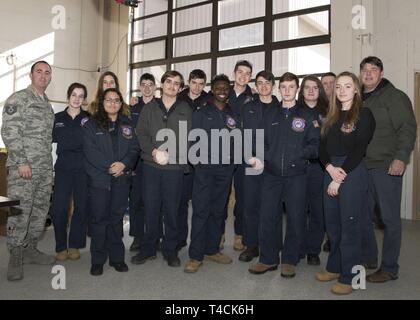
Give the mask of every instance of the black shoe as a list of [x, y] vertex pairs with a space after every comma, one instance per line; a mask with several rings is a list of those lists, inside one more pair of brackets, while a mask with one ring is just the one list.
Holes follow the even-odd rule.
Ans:
[[140, 249], [140, 238], [138, 237], [134, 237], [133, 241], [129, 249], [129, 251], [133, 252], [141, 250]]
[[126, 263], [125, 262], [115, 263], [110, 262], [109, 265], [114, 268], [117, 272], [127, 272], [129, 269]]
[[255, 258], [259, 256], [259, 251], [258, 247], [254, 246], [250, 247], [249, 247], [239, 255], [239, 261], [245, 262], [249, 262], [253, 260]]
[[177, 251], [179, 251], [183, 248], [187, 246], [187, 242], [186, 241], [182, 241], [184, 242], [179, 243], [177, 247]]
[[139, 253], [131, 258], [131, 263], [134, 264], [141, 265], [139, 264], [144, 264], [147, 260], [151, 260], [156, 259], [156, 256], [146, 256], [141, 253]]
[[307, 264], [310, 265], [316, 266], [320, 265], [320, 259], [318, 255], [314, 254], [308, 254], [307, 257]]
[[93, 276], [99, 276], [103, 274], [103, 265], [98, 264], [94, 264], [91, 266], [90, 273]]
[[327, 239], [324, 244], [323, 247], [323, 251], [326, 252], [330, 252], [330, 241]]
[[172, 256], [170, 257], [165, 257], [163, 258], [167, 261], [168, 265], [168, 266], [173, 267], [179, 267], [181, 264], [181, 262], [178, 256]]

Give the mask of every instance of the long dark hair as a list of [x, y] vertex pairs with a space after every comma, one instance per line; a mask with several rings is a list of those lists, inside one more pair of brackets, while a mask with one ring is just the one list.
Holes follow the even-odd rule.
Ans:
[[363, 103], [361, 90], [361, 86], [359, 78], [355, 74], [346, 71], [339, 74], [336, 79], [334, 85], [334, 91], [330, 103], [326, 121], [322, 127], [321, 132], [322, 137], [325, 137], [328, 133], [329, 129], [338, 121], [340, 116], [340, 112], [342, 108], [342, 104], [337, 97], [337, 92], [336, 85], [339, 78], [346, 76], [351, 77], [356, 88], [356, 92], [353, 99], [352, 105], [344, 120], [344, 124], [349, 125], [354, 125], [358, 121], [361, 110]]
[[311, 75], [305, 77], [302, 81], [301, 88], [299, 92], [298, 98], [298, 102], [302, 105], [305, 101], [304, 96], [304, 88], [307, 81], [312, 81], [316, 83], [318, 87], [319, 91], [319, 96], [317, 100], [316, 110], [324, 117], [327, 115], [328, 109], [328, 103], [329, 105], [328, 99], [322, 84], [320, 80], [315, 76]]
[[123, 97], [120, 91], [115, 88], [109, 88], [103, 92], [101, 97], [99, 99], [97, 112], [92, 115], [92, 118], [96, 120], [99, 124], [102, 129], [107, 130], [108, 130], [110, 121], [107, 113], [105, 110], [104, 105], [104, 101], [106, 96], [109, 92], [113, 92], [117, 94], [122, 104], [118, 114], [119, 118], [123, 113], [123, 108], [124, 106], [128, 107], [124, 101]]

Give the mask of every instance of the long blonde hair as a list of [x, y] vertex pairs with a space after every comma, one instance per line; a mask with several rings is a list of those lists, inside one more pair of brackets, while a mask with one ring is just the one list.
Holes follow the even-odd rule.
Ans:
[[344, 120], [344, 124], [349, 126], [353, 125], [358, 121], [361, 110], [363, 103], [361, 89], [361, 84], [359, 78], [353, 73], [345, 71], [339, 74], [336, 79], [334, 83], [334, 93], [330, 101], [329, 106], [327, 117], [325, 122], [321, 130], [321, 136], [324, 137], [327, 135], [330, 129], [335, 123], [339, 121], [340, 113], [342, 108], [342, 104], [337, 97], [336, 88], [337, 82], [339, 78], [346, 76], [351, 77], [356, 88], [356, 92], [353, 99], [351, 107]]

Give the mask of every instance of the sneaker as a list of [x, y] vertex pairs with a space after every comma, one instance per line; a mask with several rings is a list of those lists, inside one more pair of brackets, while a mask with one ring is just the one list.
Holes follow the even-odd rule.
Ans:
[[278, 269], [278, 265], [276, 264], [269, 265], [258, 262], [250, 267], [248, 271], [252, 274], [254, 274], [258, 275], [266, 273], [268, 271], [273, 271]]
[[126, 263], [125, 262], [115, 263], [109, 262], [109, 265], [114, 268], [117, 272], [125, 272], [129, 271], [129, 269]]
[[281, 276], [285, 278], [291, 278], [295, 277], [295, 266], [290, 264], [282, 264], [281, 267]]
[[172, 256], [168, 257], [164, 257], [164, 258], [167, 262], [168, 266], [173, 267], [179, 267], [181, 264], [181, 262], [178, 256]]
[[67, 250], [63, 250], [63, 251], [57, 253], [55, 257], [56, 260], [59, 261], [66, 261], [69, 257]]
[[235, 235], [234, 240], [234, 244], [233, 246], [234, 250], [239, 251], [241, 251], [245, 249], [245, 246], [243, 244], [243, 237], [240, 235]]
[[206, 255], [204, 256], [204, 260], [209, 261], [211, 261], [222, 264], [228, 264], [232, 263], [233, 260], [228, 256], [220, 252], [213, 255]]
[[339, 282], [338, 282], [331, 287], [331, 292], [338, 295], [344, 295], [351, 294], [353, 291], [353, 289], [351, 285], [347, 284], [343, 284]]
[[79, 249], [75, 248], [69, 248], [68, 251], [68, 256], [70, 260], [76, 260], [80, 259], [80, 253]]
[[339, 277], [339, 273], [331, 273], [327, 271], [316, 272], [316, 279], [319, 281], [323, 282], [327, 282], [338, 279]]
[[189, 273], [193, 273], [197, 272], [199, 268], [202, 264], [202, 263], [203, 262], [199, 261], [193, 259], [190, 259], [185, 266], [184, 271], [184, 272]]
[[94, 264], [91, 266], [90, 273], [93, 276], [99, 276], [103, 274], [103, 265], [98, 264]]

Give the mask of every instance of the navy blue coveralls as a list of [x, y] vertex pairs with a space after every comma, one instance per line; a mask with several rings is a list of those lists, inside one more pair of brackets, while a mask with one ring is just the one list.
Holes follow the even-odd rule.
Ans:
[[[91, 259], [92, 265], [103, 265], [109, 256], [109, 262], [116, 264], [124, 262], [125, 250], [122, 239], [123, 233], [123, 216], [128, 204], [128, 199], [131, 180], [131, 170], [135, 166], [140, 150], [134, 129], [130, 120], [119, 113], [116, 123], [109, 122], [109, 129], [102, 128], [96, 120], [92, 119], [84, 125], [84, 143], [85, 165], [89, 180], [89, 194], [91, 213], [89, 221], [91, 234]], [[124, 174], [117, 179], [107, 172], [114, 161], [125, 164]]]
[[[247, 175], [244, 170], [243, 186], [244, 190], [244, 217], [243, 242], [246, 247], [258, 247], [259, 212], [261, 199], [261, 192], [263, 184], [263, 175]], [[263, 129], [263, 120], [265, 112], [269, 108], [275, 108], [280, 106], [278, 99], [274, 95], [272, 102], [268, 104], [261, 102], [258, 95], [255, 95], [252, 101], [246, 104], [243, 108], [241, 117], [243, 130], [252, 130], [252, 141], [247, 142], [248, 138], [243, 135], [244, 139], [244, 146], [251, 144], [253, 158], [256, 156], [256, 148], [259, 143], [263, 149], [264, 147], [264, 140], [260, 141], [256, 139], [256, 129]], [[246, 161], [250, 159], [243, 159]]]
[[260, 211], [260, 226], [259, 233], [260, 255], [260, 262], [266, 264], [279, 264], [279, 252], [281, 248], [278, 232], [282, 233], [282, 212], [281, 208], [282, 200], [285, 202], [287, 214], [287, 226], [281, 260], [282, 264], [298, 265], [299, 256], [304, 230], [304, 221], [306, 197], [306, 173], [308, 160], [318, 156], [319, 138], [319, 129], [314, 127], [312, 118], [302, 106], [298, 104], [289, 109], [280, 107], [267, 110], [264, 120], [265, 140], [265, 161], [264, 178]]
[[[137, 238], [141, 241], [144, 235], [144, 206], [142, 198], [142, 187], [141, 189], [142, 181], [142, 165], [140, 155], [139, 156], [136, 165], [133, 171], [133, 175], [132, 182], [129, 199], [129, 210], [130, 224], [129, 235]], [[142, 98], [140, 97], [137, 104], [131, 107], [131, 114], [132, 126], [136, 128], [141, 111], [145, 104]]]
[[[233, 160], [234, 142], [231, 138], [229, 145], [223, 147], [221, 142], [219, 145], [219, 155], [211, 149], [211, 141], [208, 142], [208, 150], [202, 150], [199, 152], [207, 152], [207, 164], [198, 163], [195, 167], [192, 200], [193, 212], [192, 216], [191, 239], [189, 250], [189, 258], [199, 261], [203, 261], [204, 255], [213, 255], [219, 252], [219, 246], [222, 234], [222, 228], [225, 218], [225, 212], [234, 169]], [[219, 130], [226, 129], [229, 131], [240, 128], [238, 120], [232, 110], [227, 104], [221, 112], [210, 100], [206, 106], [193, 113], [193, 129], [202, 129], [206, 131], [207, 135], [210, 140], [212, 128]], [[223, 148], [230, 148], [230, 158], [223, 152]]]
[[[189, 202], [192, 198], [192, 194], [194, 174], [192, 165], [189, 173], [184, 173], [183, 185], [182, 196], [179, 211], [178, 230], [179, 228], [179, 247], [185, 246], [188, 236], [188, 206]], [[192, 110], [196, 111], [202, 108], [206, 103], [209, 95], [203, 90], [199, 97], [194, 100], [191, 99], [188, 94], [189, 92], [189, 87], [180, 92], [178, 98], [188, 103]]]
[[324, 196], [325, 224], [331, 247], [326, 268], [328, 272], [340, 274], [339, 282], [343, 284], [352, 284], [352, 280], [355, 275], [351, 273], [353, 267], [361, 264], [362, 252], [362, 224], [368, 221], [367, 217], [366, 206], [368, 195], [368, 172], [363, 160], [366, 150], [375, 130], [375, 122], [372, 112], [367, 108], [362, 108], [357, 122], [352, 126], [343, 124], [345, 117], [346, 111], [341, 111], [339, 120], [330, 129], [326, 137], [322, 137], [319, 155], [324, 166], [331, 164], [336, 167], [340, 167], [348, 174], [338, 190], [338, 196], [332, 197], [327, 194], [327, 189], [332, 180], [329, 173], [325, 170], [324, 181]]
[[[243, 163], [239, 165], [235, 165], [233, 184], [235, 192], [235, 198], [234, 215], [235, 219], [234, 224], [234, 230], [236, 235], [243, 235], [244, 199], [243, 180], [245, 167]], [[253, 100], [253, 95], [252, 90], [247, 84], [245, 91], [238, 96], [237, 96], [233, 85], [230, 90], [228, 102], [234, 113], [240, 122], [241, 121], [242, 108], [245, 104]], [[225, 221], [222, 227], [223, 233], [225, 229]], [[226, 207], [225, 216], [225, 220], [227, 217], [227, 209]]]
[[[307, 219], [305, 219], [305, 229], [304, 240], [302, 244], [301, 255], [304, 256], [307, 254], [315, 255], [319, 255], [321, 251], [321, 248], [325, 233], [324, 220], [323, 193], [324, 167], [318, 159], [310, 159], [308, 164], [307, 173]], [[303, 103], [306, 109], [312, 115], [314, 125], [319, 128], [320, 128], [325, 119], [316, 107], [312, 108]]]
[[[56, 252], [66, 251], [68, 248], [77, 249], [84, 248], [86, 244], [87, 218], [88, 214], [87, 205], [87, 197], [88, 193], [87, 182], [87, 177], [84, 166], [83, 143], [83, 126], [89, 118], [87, 113], [82, 110], [74, 119], [68, 114], [66, 110], [55, 115], [55, 119], [53, 131], [53, 142], [57, 144], [57, 160], [55, 164], [54, 190], [53, 197], [53, 212], [52, 216], [54, 227], [56, 246]], [[69, 236], [67, 241], [67, 232], [68, 210], [70, 199], [73, 193], [74, 209], [71, 220]]]

